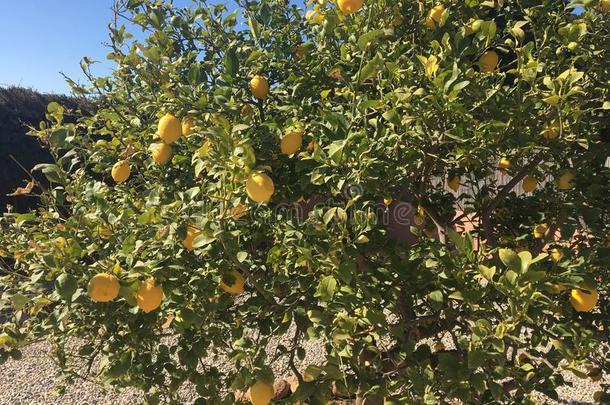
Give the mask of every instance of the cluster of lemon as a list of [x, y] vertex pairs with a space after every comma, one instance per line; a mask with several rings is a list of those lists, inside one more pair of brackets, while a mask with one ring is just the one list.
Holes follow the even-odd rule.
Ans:
[[[157, 164], [163, 166], [171, 160], [173, 153], [171, 145], [182, 137], [191, 135], [194, 130], [194, 120], [190, 117], [180, 120], [171, 113], [167, 113], [158, 121], [157, 132], [160, 142], [154, 143], [149, 147], [153, 161]], [[246, 193], [251, 200], [258, 203], [267, 203], [276, 190], [273, 181], [265, 172], [254, 170], [249, 173], [245, 185]], [[113, 300], [118, 294], [118, 280], [115, 276], [108, 274], [99, 274], [92, 279], [90, 294], [95, 301], [104, 302]], [[281, 139], [280, 146], [281, 152], [286, 155], [293, 155], [301, 149], [303, 140], [303, 129], [299, 124], [290, 128]], [[239, 271], [231, 271], [227, 277], [233, 281], [221, 281], [220, 286], [223, 290], [231, 294], [237, 295], [244, 292], [245, 279]], [[260, 75], [255, 75], [250, 82], [250, 90], [253, 96], [260, 100], [264, 100], [269, 96], [270, 86], [266, 78]], [[147, 282], [142, 286], [154, 285], [155, 289], [142, 289], [142, 299], [137, 302], [158, 302], [155, 306], [144, 304], [149, 312], [159, 306], [163, 295], [161, 288], [153, 282]], [[120, 160], [114, 164], [111, 170], [112, 177], [117, 184], [124, 183], [131, 177], [131, 166], [127, 160]], [[183, 244], [187, 251], [194, 251], [193, 242], [202, 232], [195, 227], [189, 226]], [[247, 208], [242, 205], [231, 210], [232, 217], [237, 219], [243, 215]], [[154, 294], [147, 292], [151, 290]]]
[[[91, 299], [96, 302], [110, 302], [118, 297], [120, 290], [120, 284], [119, 280], [115, 275], [106, 273], [101, 273], [92, 277], [89, 282], [88, 288], [88, 292]], [[140, 284], [136, 293], [136, 298], [137, 306], [145, 312], [148, 313], [153, 311], [159, 307], [163, 299], [164, 294], [161, 286], [159, 286], [154, 278], [149, 278]]]
[[[574, 183], [575, 175], [571, 170], [567, 169], [562, 171], [555, 179], [555, 183], [558, 189], [564, 191], [570, 190], [575, 186]], [[532, 175], [526, 175], [522, 181], [522, 187], [525, 192], [528, 193], [535, 191], [538, 185], [538, 180], [536, 176]], [[447, 186], [455, 192], [457, 192], [461, 184], [461, 177], [457, 175], [447, 178]], [[512, 167], [512, 162], [507, 158], [501, 158], [498, 164], [498, 169], [503, 172], [509, 171]]]
[[[157, 133], [161, 141], [151, 145], [149, 149], [152, 158], [155, 163], [162, 166], [168, 163], [173, 155], [172, 144], [182, 136], [188, 136], [193, 133], [194, 123], [191, 116], [181, 120], [168, 112], [159, 120]], [[245, 183], [246, 194], [253, 202], [266, 203], [270, 200], [275, 191], [273, 180], [264, 172], [253, 169], [248, 176]], [[108, 302], [118, 298], [120, 286], [118, 278], [112, 274], [102, 273], [94, 276], [89, 283], [89, 295], [95, 302]], [[163, 290], [153, 277], [139, 284], [136, 294], [137, 306], [147, 313], [159, 308], [163, 299]], [[570, 296], [570, 302], [577, 311], [590, 311], [597, 305], [598, 295], [597, 290], [584, 286], [580, 289], [572, 289]], [[284, 155], [293, 155], [301, 149], [303, 140], [303, 129], [298, 126], [288, 130], [281, 139], [280, 148]], [[272, 400], [274, 392], [272, 383], [258, 379], [249, 391], [251, 402], [255, 405], [267, 405]], [[228, 280], [224, 279], [219, 284], [220, 288], [230, 294], [238, 295], [244, 292], [245, 278], [239, 271], [233, 270], [228, 275]], [[270, 89], [269, 83], [263, 75], [255, 75], [250, 82], [250, 89], [253, 96], [260, 100], [267, 99]], [[478, 64], [479, 70], [483, 73], [490, 73], [495, 71], [499, 63], [499, 55], [493, 50], [487, 50], [479, 57]], [[435, 5], [427, 15], [424, 24], [433, 31], [443, 24], [445, 9], [444, 5]], [[131, 174], [131, 168], [128, 160], [120, 160], [112, 167], [111, 174], [116, 183], [122, 183], [128, 180]], [[337, 7], [345, 14], [357, 13], [362, 7], [365, 0], [337, 0]], [[558, 190], [568, 190], [574, 187], [574, 174], [570, 171], [565, 171], [556, 180]], [[189, 225], [183, 245], [187, 251], [194, 251], [193, 243], [202, 232], [195, 227]], [[554, 122], [545, 127], [541, 135], [546, 139], [558, 138], [560, 123]], [[535, 191], [538, 181], [534, 175], [527, 175], [522, 182], [523, 190], [529, 193]], [[448, 187], [457, 193], [461, 184], [461, 177], [456, 175], [447, 180]], [[540, 224], [534, 228], [534, 238], [543, 239], [549, 227], [545, 224]], [[498, 168], [504, 171], [510, 170], [512, 164], [508, 158], [503, 158], [499, 161]], [[552, 260], [556, 262], [560, 260], [562, 255], [560, 250], [554, 248], [550, 250]], [[304, 57], [306, 49], [300, 45], [295, 52], [295, 57], [298, 61]], [[604, 12], [610, 11], [610, 0], [601, 0], [600, 9]], [[466, 36], [475, 32], [471, 23], [464, 27]], [[234, 218], [243, 214], [245, 207], [241, 206]], [[562, 292], [566, 287], [558, 284], [558, 292]], [[470, 68], [467, 74], [471, 78], [475, 71]], [[423, 218], [423, 213], [418, 208], [418, 217]], [[255, 113], [248, 104], [251, 114]]]

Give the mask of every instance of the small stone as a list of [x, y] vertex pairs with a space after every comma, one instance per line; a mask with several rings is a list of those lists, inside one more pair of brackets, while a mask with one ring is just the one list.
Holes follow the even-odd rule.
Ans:
[[283, 379], [279, 379], [275, 380], [273, 385], [274, 391], [274, 395], [273, 400], [280, 400], [288, 397], [291, 393], [291, 386], [289, 382]]

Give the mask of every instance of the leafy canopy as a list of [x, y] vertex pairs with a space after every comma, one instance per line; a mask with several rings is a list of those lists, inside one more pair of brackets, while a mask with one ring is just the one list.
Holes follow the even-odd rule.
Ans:
[[[178, 388], [190, 380], [203, 403], [232, 404], [235, 391], [296, 372], [300, 385], [287, 402], [327, 403], [332, 395], [432, 404], [456, 399], [469, 403], [527, 403], [534, 389], [557, 399], [556, 388], [563, 385], [562, 368], [584, 377], [608, 368], [608, 353], [598, 347], [607, 340], [610, 207], [608, 156], [609, 63], [607, 1], [413, 1], [366, 0], [360, 11], [347, 15], [325, 0], [306, 8], [282, 0], [238, 1], [230, 7], [199, 1], [184, 9], [163, 1], [122, 0], [115, 3], [116, 22], [110, 25], [110, 58], [117, 66], [110, 77], [94, 77], [87, 57], [81, 64], [91, 82], [85, 86], [70, 82], [75, 93], [92, 97], [99, 108], [94, 116], [80, 115], [76, 124], [64, 124], [65, 109], [54, 102], [48, 107], [47, 121], [34, 133], [48, 145], [56, 163], [34, 167], [45, 174], [51, 186], [38, 185], [45, 205], [34, 213], [7, 213], [0, 221], [0, 256], [3, 269], [0, 308], [8, 318], [0, 335], [1, 359], [19, 355], [19, 347], [38, 337], [52, 336], [67, 383], [84, 371], [73, 368], [72, 356], [101, 360], [99, 378], [118, 386], [137, 386], [147, 391], [147, 402], [178, 401]], [[88, 296], [88, 281], [97, 273], [113, 273], [121, 284], [117, 299], [98, 303]], [[162, 126], [191, 134], [171, 143], [171, 155], [150, 155], [159, 120], [167, 114], [189, 124], [180, 129], [169, 115]], [[163, 290], [161, 306], [146, 313], [138, 308], [144, 282], [153, 278]], [[570, 293], [582, 287], [602, 293], [592, 312], [578, 312], [570, 305]], [[303, 341], [321, 341], [322, 361], [310, 365]], [[269, 81], [269, 95], [261, 86], [253, 97], [249, 83], [256, 74]], [[120, 185], [111, 176], [114, 164], [126, 160], [130, 171], [121, 166]], [[257, 194], [245, 188], [254, 171], [262, 188]], [[78, 354], [67, 350], [66, 341], [79, 336]], [[274, 184], [269, 202], [256, 203], [248, 195], [265, 200], [271, 187], [261, 172]], [[285, 149], [299, 152], [283, 155], [281, 143], [288, 132]], [[144, 32], [136, 41], [128, 30]], [[528, 191], [519, 192], [526, 176]]]

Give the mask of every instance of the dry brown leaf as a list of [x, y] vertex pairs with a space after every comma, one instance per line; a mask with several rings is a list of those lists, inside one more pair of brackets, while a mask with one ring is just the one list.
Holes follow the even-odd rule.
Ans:
[[34, 185], [34, 181], [30, 180], [26, 185], [25, 187], [18, 187], [13, 193], [9, 194], [6, 195], [8, 196], [17, 196], [30, 194], [32, 192]]

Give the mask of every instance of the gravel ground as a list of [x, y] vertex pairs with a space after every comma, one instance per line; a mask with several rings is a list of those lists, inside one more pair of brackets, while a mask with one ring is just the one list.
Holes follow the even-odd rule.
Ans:
[[[114, 391], [106, 391], [93, 382], [83, 382], [67, 387], [64, 393], [60, 396], [53, 393], [56, 383], [57, 368], [49, 353], [51, 347], [50, 343], [40, 342], [23, 349], [23, 358], [18, 361], [10, 360], [0, 367], [0, 373], [3, 377], [0, 381], [0, 405], [36, 405], [49, 404], [108, 405], [137, 404], [142, 402], [143, 398], [142, 392], [134, 389], [127, 389], [120, 392]], [[599, 389], [599, 383], [595, 383], [587, 379], [582, 380], [567, 372], [565, 376], [567, 380], [573, 382], [573, 386], [560, 389], [561, 404], [593, 404], [593, 393]], [[303, 363], [307, 364], [321, 363], [323, 357], [321, 345], [306, 341], [304, 347], [307, 351], [307, 357]], [[193, 389], [187, 386], [182, 392], [183, 403], [190, 403], [197, 397]], [[276, 375], [286, 375], [287, 364], [279, 362], [275, 368]], [[558, 402], [551, 401], [540, 395], [540, 404], [555, 404]]]

